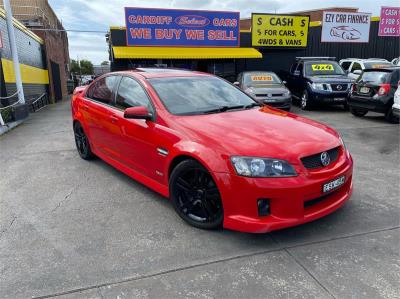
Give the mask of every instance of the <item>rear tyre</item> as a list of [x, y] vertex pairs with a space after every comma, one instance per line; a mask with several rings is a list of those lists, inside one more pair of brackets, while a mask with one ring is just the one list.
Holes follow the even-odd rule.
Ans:
[[76, 144], [77, 150], [81, 158], [85, 160], [91, 160], [95, 158], [95, 156], [92, 152], [90, 146], [89, 141], [80, 123], [76, 122], [73, 127], [74, 131], [75, 142]]
[[347, 101], [344, 105], [343, 103], [343, 107], [345, 111], [348, 111], [349, 109], [349, 104], [348, 106]]
[[189, 224], [195, 227], [203, 229], [216, 229], [221, 227], [223, 222], [223, 209], [221, 197], [217, 186], [209, 173], [204, 167], [194, 160], [185, 160], [176, 166], [171, 175], [169, 184], [171, 201], [178, 215]]
[[300, 106], [302, 110], [311, 110], [311, 105], [308, 92], [307, 90], [304, 90], [302, 97], [301, 96]]
[[353, 115], [357, 117], [361, 117], [365, 116], [368, 112], [368, 110], [358, 108], [350, 107], [350, 111]]
[[385, 118], [388, 122], [393, 123], [399, 123], [399, 118], [394, 115], [393, 113], [393, 109], [391, 108], [389, 108], [385, 115]]

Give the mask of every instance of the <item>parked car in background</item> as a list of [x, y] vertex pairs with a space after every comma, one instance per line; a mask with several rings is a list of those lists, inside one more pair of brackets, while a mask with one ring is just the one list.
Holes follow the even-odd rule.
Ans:
[[395, 118], [400, 119], [400, 83], [399, 86], [396, 91], [394, 95], [394, 103], [392, 107], [394, 117], [397, 117]]
[[364, 69], [369, 68], [379, 68], [384, 67], [391, 66], [391, 64], [388, 60], [384, 59], [374, 58], [365, 59], [351, 58], [347, 58], [339, 61], [339, 63], [346, 72], [349, 78], [356, 80], [360, 75]]
[[351, 93], [348, 102], [349, 107], [352, 114], [358, 117], [361, 117], [365, 115], [370, 111], [381, 113], [385, 114], [387, 120], [391, 122], [396, 122], [396, 118], [394, 117], [392, 107], [394, 103], [394, 95], [399, 86], [400, 74], [400, 67], [394, 66], [376, 69], [365, 69], [361, 75], [353, 85]]
[[394, 58], [391, 62], [392, 64], [398, 66], [396, 65], [400, 65], [400, 57], [398, 57]]
[[289, 72], [282, 72], [282, 78], [287, 81], [287, 85], [293, 96], [300, 100], [300, 105], [303, 110], [307, 110], [312, 108], [316, 105], [343, 105], [347, 108], [347, 98], [352, 82], [348, 77], [340, 65], [333, 58], [325, 57], [298, 57], [295, 62], [291, 67]]
[[238, 74], [237, 80], [234, 84], [236, 85], [253, 98], [259, 103], [266, 104], [271, 106], [289, 111], [291, 107], [292, 99], [290, 91], [286, 88], [285, 84], [286, 82], [282, 81], [276, 74], [272, 72], [260, 71], [250, 71]]
[[138, 70], [110, 73], [98, 78], [89, 87], [75, 91], [71, 105], [75, 141], [79, 156], [87, 160], [97, 156], [121, 171], [164, 196], [169, 198], [178, 215], [189, 224], [204, 229], [213, 229], [221, 227], [247, 232], [261, 233], [306, 223], [330, 214], [345, 204], [352, 194], [353, 160], [340, 135], [333, 129], [321, 123], [260, 104], [238, 88], [218, 77], [204, 73], [174, 70], [136, 69]]

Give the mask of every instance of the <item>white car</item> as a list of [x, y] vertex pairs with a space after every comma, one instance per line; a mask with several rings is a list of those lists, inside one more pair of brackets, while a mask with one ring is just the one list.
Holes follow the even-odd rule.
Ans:
[[379, 68], [383, 67], [392, 66], [392, 65], [389, 61], [385, 59], [373, 58], [366, 59], [352, 58], [347, 58], [339, 61], [339, 63], [347, 74], [350, 79], [356, 80], [360, 75], [364, 69], [375, 68]]
[[400, 65], [400, 57], [397, 57], [395, 58], [390, 62], [394, 65]]
[[396, 91], [394, 95], [394, 103], [392, 107], [394, 117], [400, 118], [400, 86], [399, 86]]

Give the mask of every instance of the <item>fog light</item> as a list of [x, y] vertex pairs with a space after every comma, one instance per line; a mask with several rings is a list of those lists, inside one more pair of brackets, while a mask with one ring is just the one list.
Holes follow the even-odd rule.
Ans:
[[258, 205], [258, 212], [259, 216], [266, 216], [270, 214], [270, 200], [268, 199], [259, 199], [257, 203]]

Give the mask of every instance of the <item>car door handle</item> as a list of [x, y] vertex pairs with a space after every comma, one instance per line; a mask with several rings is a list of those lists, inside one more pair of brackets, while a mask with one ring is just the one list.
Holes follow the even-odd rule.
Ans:
[[118, 122], [118, 118], [116, 116], [112, 115], [111, 117], [110, 115], [110, 119], [112, 123], [114, 123]]
[[83, 110], [88, 111], [89, 110], [89, 106], [85, 105], [81, 106], [83, 107]]

